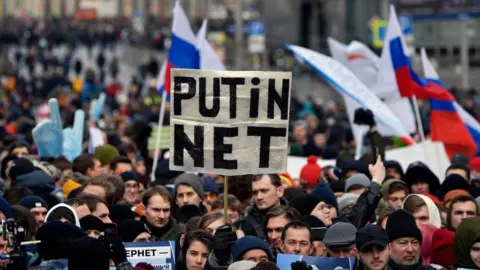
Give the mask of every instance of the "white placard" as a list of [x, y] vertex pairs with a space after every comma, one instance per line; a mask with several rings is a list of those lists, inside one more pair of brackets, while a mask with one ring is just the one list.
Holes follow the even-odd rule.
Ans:
[[171, 77], [171, 103], [172, 109], [170, 125], [170, 169], [179, 171], [215, 173], [225, 175], [236, 175], [264, 173], [277, 173], [287, 171], [288, 130], [291, 80], [291, 72], [217, 71], [173, 69]]

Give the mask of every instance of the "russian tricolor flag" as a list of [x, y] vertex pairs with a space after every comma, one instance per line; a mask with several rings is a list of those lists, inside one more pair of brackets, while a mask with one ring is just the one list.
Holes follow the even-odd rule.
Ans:
[[[157, 85], [160, 96], [165, 93], [168, 101], [170, 97], [170, 72], [172, 68], [195, 69], [200, 69], [200, 55], [196, 45], [197, 42], [196, 37], [191, 27], [185, 12], [181, 6], [179, 1], [176, 1], [173, 13], [172, 33], [171, 40], [171, 46], [169, 50], [168, 59], [162, 68], [157, 81]], [[162, 71], [164, 75], [162, 77]]]
[[[477, 146], [477, 155], [480, 155], [480, 123], [466, 111], [461, 105], [455, 102], [453, 104], [455, 108], [470, 134], [475, 142]], [[437, 72], [436, 72], [427, 55], [424, 48], [422, 48], [421, 53], [421, 57], [424, 74], [426, 80], [441, 86], [443, 86]]]
[[404, 52], [400, 37], [396, 37], [390, 41], [391, 58], [400, 92], [409, 95], [414, 95], [420, 99], [429, 99], [431, 107], [431, 117], [430, 121], [431, 129], [431, 137], [432, 141], [440, 141], [444, 143], [447, 154], [450, 157], [457, 153], [464, 153], [471, 157], [475, 155], [477, 147], [473, 139], [459, 115], [454, 105], [455, 101], [454, 97], [440, 85], [434, 82], [420, 79], [413, 71], [409, 59]]

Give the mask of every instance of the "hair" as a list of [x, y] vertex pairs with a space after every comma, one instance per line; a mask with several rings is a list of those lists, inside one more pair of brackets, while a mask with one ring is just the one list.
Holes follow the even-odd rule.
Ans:
[[413, 214], [417, 212], [421, 207], [426, 206], [426, 204], [424, 200], [419, 196], [415, 195], [412, 195], [405, 199], [403, 208], [408, 212], [411, 214]]
[[207, 227], [211, 224], [216, 221], [224, 218], [224, 214], [221, 212], [210, 212], [212, 213], [208, 213], [202, 216], [198, 223], [198, 228], [201, 230], [206, 230]]
[[150, 188], [146, 190], [142, 200], [143, 206], [147, 207], [149, 203], [149, 201], [153, 196], [157, 195], [161, 196], [164, 200], [169, 202], [170, 206], [174, 205], [172, 197], [170, 193], [165, 187], [161, 186], [156, 186]]
[[116, 191], [115, 185], [111, 182], [109, 181], [111, 177], [109, 177], [111, 176], [106, 174], [102, 174], [92, 178], [85, 184], [83, 188], [84, 188], [89, 185], [95, 185], [103, 187], [105, 191], [106, 196], [104, 199], [108, 202], [112, 203], [114, 200], [115, 195]]
[[447, 174], [449, 170], [460, 169], [465, 171], [467, 176], [467, 181], [470, 180], [470, 169], [466, 166], [462, 164], [454, 163], [455, 164], [451, 164], [446, 170], [445, 174]]
[[453, 206], [455, 203], [464, 202], [472, 202], [475, 206], [476, 217], [480, 215], [479, 208], [476, 202], [475, 198], [469, 195], [460, 195], [458, 196], [457, 196], [452, 200], [447, 212], [447, 229], [451, 230], [455, 229], [452, 226], [451, 222], [451, 218], [452, 214]]
[[72, 198], [65, 201], [65, 204], [70, 205], [68, 206], [76, 207], [84, 205], [86, 205], [86, 202], [81, 198]]
[[212, 251], [213, 246], [212, 244], [213, 240], [213, 236], [209, 234], [206, 232], [199, 230], [198, 230], [186, 234], [182, 248], [179, 260], [180, 261], [180, 265], [183, 265], [183, 269], [186, 269], [185, 264], [186, 264], [185, 260], [187, 252], [192, 244], [196, 241], [200, 242], [201, 243], [206, 246], [209, 251], [208, 252]]
[[242, 204], [249, 204], [253, 194], [252, 191], [252, 186], [251, 182], [253, 177], [253, 175], [239, 175], [237, 176], [233, 176], [229, 177], [228, 185], [228, 189], [232, 195], [233, 194]]
[[78, 172], [84, 175], [87, 175], [88, 169], [94, 168], [95, 165], [94, 160], [95, 160], [94, 156], [93, 156], [89, 154], [83, 154], [75, 158], [73, 162], [72, 167], [73, 172]]
[[124, 156], [118, 156], [114, 158], [110, 161], [110, 168], [113, 172], [114, 171], [117, 169], [118, 164], [123, 163], [129, 164], [133, 166], [130, 159], [128, 157]]
[[377, 224], [381, 225], [383, 221], [384, 220], [389, 217], [392, 213], [396, 211], [397, 209], [396, 210], [393, 206], [387, 205], [389, 206], [384, 207], [378, 214]]
[[107, 199], [107, 202], [111, 204], [115, 204], [122, 200], [124, 195], [125, 189], [124, 182], [120, 176], [111, 174], [107, 174], [103, 176], [107, 178], [105, 179], [114, 186], [114, 191], [113, 196], [111, 200]]
[[60, 156], [53, 161], [52, 165], [53, 165], [61, 171], [72, 169], [72, 163], [67, 159], [63, 156]]
[[118, 150], [121, 156], [128, 156], [129, 153], [137, 153], [137, 148], [134, 143], [129, 142], [121, 144], [118, 148]]
[[310, 226], [304, 222], [297, 220], [295, 220], [290, 222], [283, 228], [281, 238], [283, 242], [284, 242], [288, 229], [292, 228], [297, 229], [306, 229], [309, 231], [310, 239], [309, 239], [312, 244], [313, 242], [313, 238]]
[[398, 182], [394, 182], [396, 183], [391, 184], [389, 188], [388, 193], [389, 195], [395, 192], [403, 190], [407, 196], [409, 193], [407, 185], [404, 183]]
[[266, 262], [262, 261], [258, 263], [256, 263], [258, 264], [254, 267], [249, 270], [279, 270], [278, 266], [273, 262], [268, 261]]
[[300, 219], [301, 215], [295, 208], [287, 206], [279, 205], [280, 206], [275, 206], [268, 211], [265, 216], [263, 227], [265, 232], [265, 236], [267, 233], [266, 228], [269, 221], [269, 219], [277, 217], [283, 216], [289, 221], [287, 222], [292, 222]]
[[5, 200], [11, 205], [19, 204], [20, 201], [26, 196], [34, 195], [33, 194], [33, 192], [28, 188], [21, 185], [16, 185], [6, 190], [4, 196]]
[[199, 230], [199, 225], [200, 219], [203, 217], [199, 216], [196, 216], [196, 217], [189, 218], [191, 219], [185, 224], [185, 233], [188, 234], [190, 232], [197, 230]]
[[279, 187], [282, 186], [281, 180], [278, 174], [258, 174], [253, 177], [252, 182], [255, 182], [260, 180], [264, 175], [268, 175], [270, 178], [272, 186], [273, 184], [275, 187]]
[[[98, 204], [101, 203], [106, 204], [104, 205], [108, 206], [107, 202], [103, 199], [97, 196], [89, 194], [81, 194], [81, 196], [76, 199], [78, 199], [84, 202], [92, 213], [96, 211], [97, 207]], [[82, 205], [84, 204], [79, 204]]]
[[[240, 201], [233, 195], [232, 194], [228, 194], [227, 198], [228, 202], [228, 206], [230, 210], [234, 211], [238, 211], [241, 215], [242, 211], [242, 205]], [[224, 197], [225, 196], [221, 195], [214, 201], [213, 201], [211, 205], [212, 211], [219, 209], [223, 209], [224, 207]]]
[[12, 208], [12, 218], [17, 222], [23, 225], [25, 229], [25, 241], [29, 241], [33, 240], [36, 234], [37, 228], [37, 226], [36, 221], [34, 216], [30, 211], [30, 210], [20, 205], [13, 205]]
[[23, 147], [27, 148], [29, 154], [33, 153], [32, 152], [30, 145], [29, 145], [25, 142], [20, 141], [16, 141], [9, 145], [8, 150], [8, 152], [10, 155], [15, 148], [19, 148]]
[[76, 222], [74, 213], [68, 208], [63, 206], [60, 206], [56, 208], [49, 214], [48, 218], [49, 219], [45, 221], [57, 221], [63, 218], [67, 219], [70, 223], [75, 224]]

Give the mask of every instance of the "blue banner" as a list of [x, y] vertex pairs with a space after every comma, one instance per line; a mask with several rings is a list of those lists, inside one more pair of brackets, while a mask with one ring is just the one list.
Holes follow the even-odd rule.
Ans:
[[175, 241], [163, 241], [161, 242], [140, 242], [124, 243], [126, 249], [128, 261], [135, 267], [136, 264], [143, 262], [150, 264], [159, 270], [175, 270]]
[[354, 258], [337, 258], [319, 257], [307, 256], [288, 254], [278, 254], [277, 259], [277, 265], [280, 270], [291, 270], [291, 264], [297, 261], [303, 261], [310, 265], [314, 270], [318, 269], [333, 270], [339, 270], [346, 269], [353, 270], [355, 262]]

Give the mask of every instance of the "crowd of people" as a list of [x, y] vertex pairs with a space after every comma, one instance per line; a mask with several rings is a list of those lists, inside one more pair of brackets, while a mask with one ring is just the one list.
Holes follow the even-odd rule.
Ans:
[[[41, 46], [39, 41], [26, 42], [26, 36], [14, 48], [27, 48], [27, 54], [20, 54], [3, 75], [0, 106], [0, 219], [14, 227], [1, 226], [0, 249], [1, 267], [9, 269], [106, 269], [111, 265], [121, 269], [153, 269], [152, 265], [143, 263], [133, 266], [128, 260], [124, 242], [175, 241], [175, 269], [278, 269], [276, 258], [281, 254], [337, 258], [354, 258], [354, 269], [376, 270], [389, 269], [480, 269], [480, 157], [469, 159], [460, 153], [452, 158], [452, 162], [440, 180], [423, 162], [415, 162], [404, 168], [395, 160], [382, 160], [385, 150], [384, 142], [378, 135], [373, 119], [368, 119], [370, 144], [380, 150], [378, 156], [366, 154], [361, 160], [354, 160], [355, 145], [348, 128], [338, 116], [341, 112], [336, 104], [302, 103], [293, 98], [291, 108], [292, 138], [289, 154], [308, 157], [297, 178], [285, 173], [232, 176], [228, 178], [228, 196], [224, 197], [224, 175], [196, 174], [170, 170], [168, 151], [163, 150], [151, 182], [153, 152], [147, 145], [152, 129], [149, 122], [156, 122], [161, 100], [156, 91], [156, 83], [144, 81], [145, 74], [157, 75], [159, 65], [153, 61], [140, 69], [140, 75], [128, 86], [120, 85], [117, 80], [118, 72], [104, 61], [96, 61], [102, 67], [84, 72], [80, 59], [60, 59], [46, 62], [44, 72], [39, 76], [32, 71], [25, 76], [19, 74], [19, 67], [40, 61], [42, 53], [49, 53], [55, 45]], [[74, 110], [79, 109], [89, 112], [90, 101], [101, 93], [108, 95], [105, 107], [100, 120], [90, 121], [87, 117], [82, 154], [70, 161], [65, 157], [40, 157], [32, 136], [32, 129], [46, 113], [41, 110], [51, 96], [58, 99], [64, 126], [72, 125]], [[106, 143], [91, 149], [88, 127], [97, 127]], [[317, 158], [338, 159], [336, 166], [319, 167]], [[22, 228], [22, 245], [11, 237], [13, 227]], [[314, 269], [304, 262], [298, 261], [290, 265], [293, 270]], [[128, 87], [127, 99], [122, 101], [118, 96], [123, 87]], [[70, 77], [64, 68], [74, 68], [75, 77]], [[103, 78], [102, 71], [111, 72], [110, 81]], [[169, 122], [168, 107], [164, 125]], [[223, 206], [228, 201], [227, 217]]]

